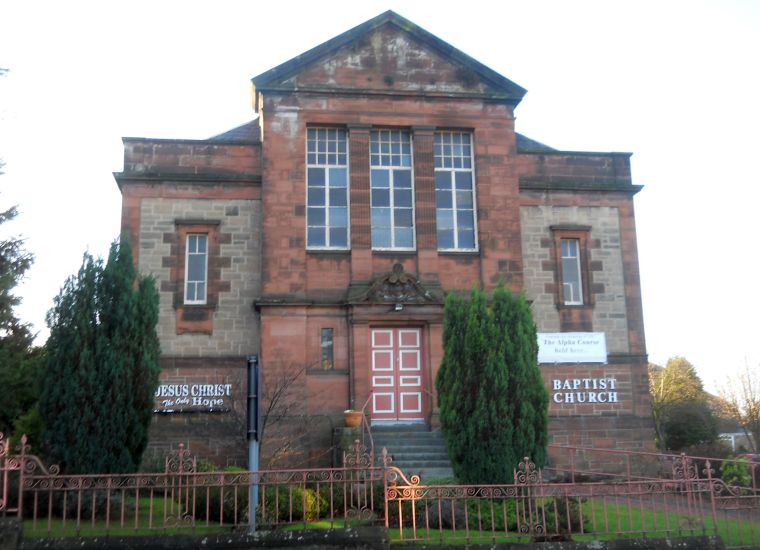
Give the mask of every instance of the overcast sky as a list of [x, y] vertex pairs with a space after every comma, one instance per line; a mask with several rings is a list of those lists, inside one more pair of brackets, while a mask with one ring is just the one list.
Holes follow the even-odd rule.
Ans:
[[111, 173], [122, 169], [122, 136], [206, 138], [252, 119], [249, 79], [390, 8], [529, 90], [517, 111], [517, 131], [561, 150], [631, 151], [634, 183], [646, 186], [635, 199], [647, 342], [651, 361], [663, 364], [671, 355], [684, 355], [694, 364], [710, 389], [743, 364], [760, 364], [760, 291], [758, 287], [760, 164], [760, 2], [754, 0], [676, 1], [471, 1], [235, 2], [152, 1], [44, 2], [4, 0], [0, 5], [0, 67], [11, 70], [0, 82], [0, 157], [7, 163], [0, 181], [0, 209], [19, 204], [19, 220], [0, 227], [0, 235], [21, 234], [37, 259], [20, 291], [24, 301], [17, 313], [46, 339], [44, 316], [67, 276], [78, 270], [84, 251], [103, 256], [120, 228], [120, 194]]

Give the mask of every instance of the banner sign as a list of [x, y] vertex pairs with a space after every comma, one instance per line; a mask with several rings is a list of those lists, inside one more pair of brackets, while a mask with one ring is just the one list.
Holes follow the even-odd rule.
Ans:
[[168, 383], [159, 385], [155, 395], [154, 413], [200, 412], [229, 412], [232, 408], [232, 384], [184, 384]]
[[538, 333], [538, 363], [607, 363], [607, 353], [605, 333], [590, 333], [569, 332], [565, 333]]

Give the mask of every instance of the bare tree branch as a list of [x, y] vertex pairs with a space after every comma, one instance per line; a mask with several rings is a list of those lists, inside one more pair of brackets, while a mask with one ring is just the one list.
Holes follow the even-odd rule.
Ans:
[[744, 368], [734, 375], [728, 377], [725, 384], [720, 388], [719, 393], [721, 400], [719, 405], [723, 415], [736, 421], [742, 428], [750, 443], [754, 452], [760, 452], [760, 399], [760, 371], [751, 368], [746, 362]]

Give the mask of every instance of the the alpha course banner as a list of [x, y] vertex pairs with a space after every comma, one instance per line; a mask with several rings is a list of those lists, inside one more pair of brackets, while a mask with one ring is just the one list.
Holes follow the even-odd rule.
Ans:
[[565, 333], [538, 333], [538, 363], [607, 363], [607, 353], [605, 333], [592, 333], [569, 332]]

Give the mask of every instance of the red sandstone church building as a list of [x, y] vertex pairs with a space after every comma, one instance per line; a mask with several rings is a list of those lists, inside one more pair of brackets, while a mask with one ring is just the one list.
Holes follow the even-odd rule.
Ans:
[[[514, 112], [526, 90], [393, 12], [386, 12], [254, 78], [254, 121], [207, 140], [125, 138], [124, 171], [115, 175], [123, 197], [122, 228], [131, 236], [139, 269], [159, 279], [162, 374], [152, 438], [153, 448], [187, 442], [196, 453], [221, 463], [245, 463], [246, 358], [258, 353], [263, 368], [265, 400], [276, 399], [269, 429], [270, 453], [286, 450], [303, 463], [324, 463], [345, 409], [365, 407], [372, 423], [438, 423], [434, 378], [442, 356], [442, 303], [447, 292], [468, 292], [476, 284], [490, 292], [501, 281], [530, 299], [541, 342], [540, 365], [550, 395], [551, 443], [626, 449], [650, 449], [653, 442], [636, 241], [633, 198], [640, 187], [632, 184], [629, 154], [558, 151], [516, 133]], [[277, 431], [289, 434], [282, 444], [275, 442]]]

